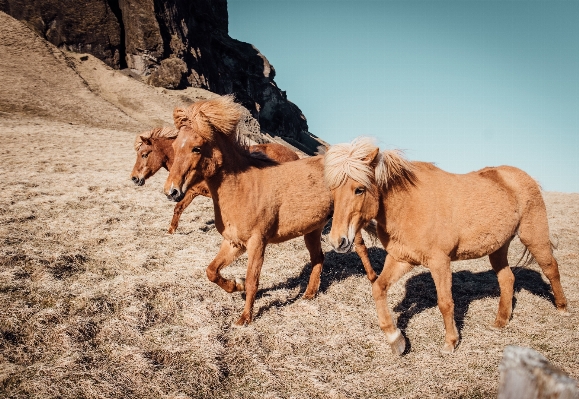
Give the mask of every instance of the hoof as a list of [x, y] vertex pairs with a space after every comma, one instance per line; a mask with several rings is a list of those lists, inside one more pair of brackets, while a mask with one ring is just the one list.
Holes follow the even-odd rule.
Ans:
[[169, 228], [169, 231], [168, 229], [167, 234], [171, 234], [171, 235], [175, 233], [175, 229], [171, 228]]
[[490, 327], [490, 329], [498, 331], [499, 330], [501, 330], [506, 327], [508, 323], [506, 321], [502, 321], [496, 320], [495, 321]]
[[565, 317], [569, 317], [571, 314], [566, 307], [564, 308], [559, 308], [557, 309], [560, 315]]
[[247, 317], [242, 315], [233, 325], [233, 327], [244, 327], [251, 323], [251, 319]]
[[235, 282], [236, 291], [245, 291], [245, 279], [241, 278], [237, 278], [236, 277]]
[[311, 300], [315, 298], [316, 294], [314, 292], [313, 294], [311, 293], [306, 292], [306, 293], [301, 297], [306, 300]]
[[387, 339], [390, 344], [391, 348], [393, 354], [399, 356], [403, 354], [406, 348], [406, 341], [404, 337], [399, 329], [397, 329], [395, 333], [391, 337], [387, 335]]
[[445, 343], [441, 351], [441, 353], [446, 354], [451, 354], [454, 352], [455, 348], [455, 346], [448, 343]]

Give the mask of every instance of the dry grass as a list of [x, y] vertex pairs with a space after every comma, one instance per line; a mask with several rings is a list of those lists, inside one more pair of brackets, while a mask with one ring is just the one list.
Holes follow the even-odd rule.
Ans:
[[[462, 341], [453, 357], [440, 355], [444, 330], [430, 275], [419, 267], [391, 289], [390, 302], [412, 347], [405, 357], [394, 357], [379, 327], [367, 279], [357, 255], [327, 254], [320, 295], [312, 301], [300, 300], [309, 276], [308, 254], [301, 238], [268, 248], [252, 325], [246, 328], [231, 328], [243, 308], [242, 294], [227, 294], [206, 279], [205, 268], [217, 251], [221, 238], [214, 228], [211, 201], [198, 197], [183, 216], [176, 236], [165, 235], [174, 206], [160, 192], [167, 173], [160, 173], [142, 187], [134, 187], [128, 177], [135, 157], [132, 145], [135, 133], [161, 121], [170, 121], [172, 106], [207, 93], [163, 93], [113, 72], [89, 57], [85, 61], [54, 49], [11, 18], [0, 12], [0, 177], [0, 398], [311, 398], [434, 397], [469, 398], [495, 397], [498, 383], [498, 367], [504, 347], [509, 344], [531, 346], [574, 377], [579, 378], [579, 292], [579, 194], [546, 194], [551, 228], [557, 238], [562, 283], [570, 303], [571, 317], [561, 318], [554, 308], [549, 287], [535, 265], [516, 271], [516, 305], [511, 323], [503, 332], [489, 329], [498, 305], [498, 286], [487, 260], [454, 263], [454, 295]], [[224, 271], [227, 276], [244, 276], [246, 256]], [[383, 264], [385, 253], [379, 246], [369, 250], [375, 266]], [[515, 261], [523, 248], [513, 244], [511, 258]]]
[[[438, 353], [443, 342], [443, 323], [436, 305], [434, 285], [426, 269], [417, 268], [391, 290], [390, 302], [412, 347], [408, 355], [394, 358], [378, 326], [369, 286], [358, 257], [328, 252], [321, 292], [312, 302], [300, 299], [309, 275], [308, 255], [301, 239], [268, 247], [254, 323], [246, 328], [231, 328], [243, 307], [242, 294], [229, 295], [207, 280], [204, 269], [215, 254], [221, 239], [214, 227], [211, 202], [201, 197], [185, 212], [177, 235], [164, 235], [174, 206], [160, 192], [166, 173], [160, 173], [142, 187], [134, 187], [128, 178], [134, 158], [132, 147], [133, 133], [33, 119], [25, 120], [7, 117], [0, 121], [2, 131], [0, 213], [0, 396], [11, 398], [39, 397], [46, 398], [179, 398], [192, 397], [241, 398], [496, 397], [498, 366], [505, 345], [514, 344], [535, 348], [574, 377], [579, 377], [578, 293], [579, 277], [579, 195], [546, 193], [552, 233], [557, 239], [562, 282], [570, 303], [571, 317], [559, 317], [553, 305], [549, 287], [535, 265], [516, 271], [516, 305], [512, 321], [503, 332], [489, 329], [498, 305], [498, 285], [486, 259], [454, 263], [454, 295], [462, 341], [456, 353], [450, 357]], [[246, 257], [224, 271], [227, 276], [243, 276]], [[385, 255], [380, 246], [370, 249], [374, 265], [381, 265]], [[523, 248], [514, 244], [510, 258], [515, 261]]]

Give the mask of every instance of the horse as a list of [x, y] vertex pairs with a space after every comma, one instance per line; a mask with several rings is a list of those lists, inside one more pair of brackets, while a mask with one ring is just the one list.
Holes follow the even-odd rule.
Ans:
[[[177, 201], [193, 185], [205, 181], [213, 199], [215, 216], [215, 227], [224, 238], [219, 251], [206, 270], [208, 279], [229, 293], [245, 290], [246, 296], [244, 310], [235, 325], [245, 325], [250, 323], [266, 246], [271, 243], [280, 243], [303, 235], [310, 256], [312, 271], [303, 298], [312, 299], [318, 291], [324, 256], [321, 246], [321, 234], [332, 212], [330, 193], [323, 181], [323, 156], [310, 157], [287, 163], [277, 164], [265, 159], [251, 157], [247, 148], [236, 136], [235, 129], [241, 114], [240, 106], [229, 95], [216, 98], [197, 102], [186, 109], [178, 108], [174, 110], [174, 121], [179, 133], [173, 144], [175, 158], [164, 187], [164, 191], [168, 198]], [[245, 279], [228, 280], [221, 276], [220, 271], [231, 263], [246, 250], [248, 254], [248, 266]], [[377, 277], [371, 265], [361, 234], [355, 237], [357, 252], [362, 260], [368, 279], [373, 282]]]
[[567, 302], [561, 284], [557, 262], [552, 253], [546, 210], [539, 185], [526, 172], [511, 166], [489, 167], [465, 174], [453, 174], [442, 170], [430, 163], [407, 161], [398, 150], [389, 150], [381, 153], [371, 138], [358, 138], [350, 143], [331, 146], [325, 155], [324, 166], [325, 181], [331, 191], [334, 202], [333, 224], [329, 236], [330, 243], [337, 252], [349, 252], [355, 233], [369, 220], [376, 219], [378, 238], [387, 252], [384, 269], [371, 287], [380, 324], [395, 355], [404, 354], [406, 342], [393, 320], [387, 304], [387, 290], [407, 272], [417, 265], [423, 265], [430, 270], [436, 287], [438, 306], [444, 320], [445, 336], [442, 353], [452, 353], [458, 344], [459, 336], [454, 319], [454, 304], [451, 291], [452, 278], [450, 261], [479, 258], [488, 255], [492, 268], [496, 272], [500, 289], [499, 308], [493, 327], [501, 328], [506, 326], [511, 317], [514, 280], [507, 258], [509, 244], [516, 234], [526, 247], [525, 254], [534, 257], [551, 284], [557, 310], [567, 316]]
[[[170, 127], [162, 127], [139, 133], [136, 137], [134, 147], [137, 154], [136, 161], [130, 176], [132, 181], [138, 186], [144, 185], [146, 180], [157, 172], [160, 168], [170, 169], [174, 159], [174, 151], [172, 145], [178, 133], [177, 129]], [[279, 163], [293, 161], [299, 159], [298, 154], [286, 146], [276, 143], [267, 143], [249, 146], [249, 151], [256, 156], [262, 154]], [[173, 217], [167, 233], [172, 234], [176, 231], [180, 217], [183, 212], [198, 195], [210, 197], [210, 193], [204, 181], [188, 189], [182, 200], [175, 205]]]

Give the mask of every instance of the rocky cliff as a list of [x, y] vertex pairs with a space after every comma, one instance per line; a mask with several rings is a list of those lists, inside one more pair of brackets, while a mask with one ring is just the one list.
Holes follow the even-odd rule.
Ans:
[[274, 81], [275, 69], [253, 45], [232, 39], [228, 34], [227, 0], [87, 0], [80, 2], [73, 0], [0, 0], [0, 10], [26, 23], [39, 35], [60, 48], [81, 53], [90, 53], [116, 69], [129, 69], [140, 76], [151, 85], [174, 89], [180, 89], [190, 86], [206, 89], [219, 94], [234, 94], [259, 122], [264, 131], [281, 137], [311, 154], [321, 142], [309, 133], [306, 119], [297, 106], [288, 101], [284, 91], [280, 90]]

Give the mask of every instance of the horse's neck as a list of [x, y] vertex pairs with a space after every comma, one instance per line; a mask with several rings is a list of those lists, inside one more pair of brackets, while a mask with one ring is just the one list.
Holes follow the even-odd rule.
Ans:
[[399, 224], [398, 219], [403, 210], [404, 204], [408, 193], [401, 187], [382, 189], [379, 207], [379, 217], [384, 225], [385, 230], [390, 235], [397, 235], [397, 231]]
[[212, 175], [205, 177], [208, 187], [216, 204], [222, 201], [230, 201], [234, 199], [238, 202], [243, 200], [239, 197], [247, 192], [247, 186], [252, 178], [257, 178], [258, 169], [253, 167], [264, 161], [261, 161], [251, 157], [250, 152], [236, 144], [232, 143], [222, 138], [218, 143], [218, 147], [221, 154], [221, 160], [220, 164]]
[[162, 156], [162, 165], [165, 169], [170, 170], [174, 161], [174, 151], [172, 146], [173, 140], [164, 138], [157, 141], [158, 148]]

